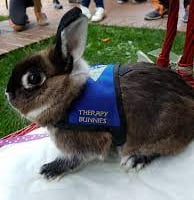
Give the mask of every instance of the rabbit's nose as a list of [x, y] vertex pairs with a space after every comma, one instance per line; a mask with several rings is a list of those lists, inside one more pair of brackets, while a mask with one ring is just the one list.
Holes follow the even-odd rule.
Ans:
[[12, 92], [5, 91], [5, 94], [8, 100], [13, 100], [15, 98], [15, 94], [16, 93]]

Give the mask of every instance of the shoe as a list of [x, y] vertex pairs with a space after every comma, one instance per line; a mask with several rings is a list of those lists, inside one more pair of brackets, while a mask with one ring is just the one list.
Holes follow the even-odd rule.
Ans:
[[45, 13], [37, 12], [35, 14], [36, 16], [38, 25], [43, 26], [48, 25], [48, 21], [47, 17]]
[[185, 13], [182, 19], [183, 22], [186, 23], [188, 22], [189, 12], [189, 10], [185, 9]]
[[118, 5], [119, 4], [122, 4], [127, 2], [127, 0], [117, 0]]
[[54, 2], [53, 5], [54, 8], [57, 9], [62, 9], [64, 7], [59, 3]]
[[80, 9], [81, 9], [83, 15], [84, 15], [89, 19], [91, 19], [91, 15], [92, 16], [89, 9], [87, 7], [80, 5]]
[[17, 25], [13, 23], [11, 19], [9, 19], [9, 25], [15, 30], [13, 31], [19, 32], [24, 30], [25, 29], [25, 25]]
[[92, 16], [91, 21], [94, 22], [98, 22], [102, 20], [105, 16], [105, 12], [104, 8], [100, 7], [97, 7], [96, 10], [95, 14]]
[[154, 20], [162, 18], [166, 13], [167, 15], [167, 11], [166, 11], [162, 14], [159, 13], [159, 11], [155, 10], [153, 11], [152, 11], [145, 15], [144, 19], [147, 20]]

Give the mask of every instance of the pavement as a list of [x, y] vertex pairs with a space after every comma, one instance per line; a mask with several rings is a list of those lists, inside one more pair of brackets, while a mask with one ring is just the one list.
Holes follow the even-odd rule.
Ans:
[[[16, 49], [35, 43], [41, 40], [46, 39], [55, 34], [59, 21], [61, 17], [64, 13], [70, 9], [75, 6], [79, 6], [79, 4], [71, 4], [67, 2], [69, 1], [60, 0], [63, 5], [63, 10], [58, 10], [54, 9], [52, 5], [52, 0], [42, 0], [43, 7], [43, 11], [48, 15], [49, 26], [38, 26], [34, 15], [33, 8], [28, 8], [27, 13], [30, 19], [30, 23], [26, 30], [21, 32], [15, 32], [10, 28], [8, 20], [0, 22], [0, 56], [5, 54]], [[135, 4], [128, 2], [124, 4], [117, 4], [116, 0], [105, 0], [106, 17], [100, 24], [117, 26], [138, 27], [144, 27], [154, 29], [166, 29], [167, 17], [158, 20], [148, 21], [144, 20], [144, 15], [153, 9], [149, 1], [144, 3], [139, 4]], [[181, 21], [184, 11], [182, 4], [181, 5], [179, 18], [178, 29], [180, 31], [186, 31], [186, 24]], [[5, 2], [1, 0], [0, 5], [0, 15], [8, 15], [8, 10], [6, 9]], [[90, 8], [93, 13], [95, 10], [95, 6], [92, 0]]]

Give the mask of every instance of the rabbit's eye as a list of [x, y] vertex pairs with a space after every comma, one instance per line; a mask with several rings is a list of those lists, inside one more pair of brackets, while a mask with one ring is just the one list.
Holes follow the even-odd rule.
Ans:
[[22, 84], [25, 89], [31, 89], [35, 87], [35, 86], [39, 86], [42, 85], [46, 78], [44, 74], [40, 72], [27, 72], [24, 76], [23, 74], [22, 80]]
[[33, 73], [29, 75], [28, 78], [28, 83], [33, 85], [37, 85], [37, 84], [41, 83], [42, 80], [41, 75], [40, 73]]

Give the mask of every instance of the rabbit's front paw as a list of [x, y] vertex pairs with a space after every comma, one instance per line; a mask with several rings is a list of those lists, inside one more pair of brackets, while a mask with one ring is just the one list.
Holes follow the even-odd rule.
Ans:
[[58, 166], [56, 161], [52, 161], [54, 162], [48, 163], [43, 165], [40, 170], [40, 174], [44, 176], [47, 179], [52, 179], [56, 178], [64, 173], [64, 171], [63, 166], [62, 168], [59, 164]]
[[144, 167], [146, 165], [150, 163], [156, 158], [160, 156], [160, 154], [143, 155], [141, 154], [133, 154], [131, 155], [122, 157], [121, 162], [120, 164], [123, 169], [128, 172], [129, 170], [134, 169], [137, 171], [138, 171]]
[[64, 174], [72, 171], [76, 169], [81, 163], [81, 159], [75, 156], [74, 157], [66, 159], [67, 158], [57, 158], [53, 161], [49, 163], [43, 165], [40, 170], [40, 174], [42, 175], [47, 179], [54, 179]]

